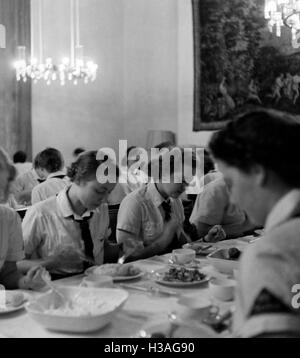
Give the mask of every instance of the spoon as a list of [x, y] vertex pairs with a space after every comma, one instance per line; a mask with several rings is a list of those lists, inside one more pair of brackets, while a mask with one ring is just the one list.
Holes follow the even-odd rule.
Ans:
[[45, 271], [42, 276], [43, 279], [46, 284], [51, 290], [55, 295], [56, 299], [56, 301], [54, 305], [55, 307], [53, 308], [65, 307], [69, 306], [71, 309], [73, 306], [72, 301], [70, 300], [65, 296], [58, 290], [56, 288], [52, 283], [50, 275], [47, 271]]

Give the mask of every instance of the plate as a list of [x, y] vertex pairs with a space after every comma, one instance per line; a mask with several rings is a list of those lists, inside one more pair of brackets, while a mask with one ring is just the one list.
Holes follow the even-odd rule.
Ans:
[[188, 248], [193, 250], [197, 253], [195, 254], [201, 256], [206, 256], [211, 253], [215, 251], [216, 249], [212, 244], [199, 242], [196, 242], [192, 243], [188, 243], [184, 245], [183, 244], [183, 248]]
[[[138, 274], [130, 276], [112, 276], [113, 281], [115, 282], [119, 282], [133, 280], [142, 277], [144, 274], [144, 272], [140, 271]], [[97, 266], [93, 266], [93, 267], [88, 268], [85, 272], [86, 275], [90, 275], [94, 274], [94, 270], [97, 269]]]
[[0, 308], [0, 314], [4, 314], [17, 311], [23, 309], [25, 306], [27, 302], [24, 302], [22, 303], [18, 306], [13, 306], [9, 304], [7, 304], [5, 308]]
[[117, 276], [113, 277], [113, 281], [115, 282], [119, 282], [132, 280], [142, 277], [144, 275], [144, 271], [143, 273], [142, 271], [137, 274], [132, 276]]
[[166, 281], [161, 279], [157, 279], [156, 282], [162, 285], [168, 286], [171, 287], [183, 288], [190, 287], [194, 287], [200, 285], [209, 281], [209, 279], [207, 276], [205, 279], [198, 281], [187, 282], [175, 281]]

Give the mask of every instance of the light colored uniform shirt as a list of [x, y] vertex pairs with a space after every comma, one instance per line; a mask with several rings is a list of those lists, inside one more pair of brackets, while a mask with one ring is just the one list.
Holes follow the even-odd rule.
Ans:
[[14, 163], [14, 165], [17, 171], [17, 176], [21, 175], [31, 170], [32, 168], [32, 163], [30, 162], [27, 162], [23, 163]]
[[[126, 253], [126, 249], [135, 252], [142, 250], [153, 242], [163, 233], [164, 225], [164, 218], [165, 214], [161, 205], [165, 200], [157, 190], [154, 183], [150, 183], [127, 195], [121, 203], [118, 215], [117, 230], [117, 241], [121, 243], [119, 230], [126, 231], [134, 235], [130, 243], [123, 243], [125, 254]], [[171, 208], [172, 213], [180, 224], [184, 222], [184, 210], [180, 199], [176, 199], [170, 198]], [[181, 234], [179, 230], [177, 234]]]
[[[92, 213], [88, 211], [81, 217], [75, 214], [72, 209], [65, 188], [57, 195], [36, 204], [29, 208], [23, 220], [22, 224], [25, 247], [25, 254], [29, 256], [33, 259], [40, 258], [46, 258], [70, 246], [80, 251], [84, 254], [84, 243], [81, 236], [81, 232], [79, 223], [73, 220], [72, 216], [77, 220], [82, 220], [82, 217], [88, 216]], [[93, 252], [95, 262], [99, 265], [103, 263], [103, 259], [104, 241], [110, 234], [107, 204], [103, 204], [93, 212], [93, 216], [89, 221], [89, 226], [94, 246]], [[63, 269], [55, 271], [61, 273], [67, 273], [71, 271]], [[83, 268], [75, 267], [71, 272], [78, 272]]]
[[21, 260], [24, 258], [23, 243], [21, 221], [19, 216], [14, 210], [0, 204], [0, 272], [4, 262], [9, 261], [16, 262]]
[[59, 172], [51, 173], [44, 182], [41, 183], [37, 185], [32, 189], [31, 198], [31, 203], [34, 204], [47, 199], [52, 196], [57, 194], [58, 193], [63, 189], [70, 184], [70, 179], [66, 176], [63, 178], [58, 178], [55, 176], [61, 176], [66, 174], [60, 170]]
[[[269, 332], [280, 332], [298, 328], [300, 334], [300, 310], [292, 307], [293, 296], [297, 294], [292, 292], [292, 287], [296, 284], [300, 284], [300, 190], [293, 190], [279, 200], [270, 213], [267, 219], [263, 238], [248, 246], [241, 257], [236, 296], [236, 312], [234, 318], [234, 329], [237, 335], [249, 337]], [[249, 315], [254, 305], [256, 299], [265, 288], [267, 290], [293, 311], [296, 314], [275, 313], [255, 315], [249, 318]]]
[[126, 195], [143, 186], [148, 182], [149, 177], [141, 170], [137, 169], [127, 171], [121, 170], [118, 182], [113, 190], [108, 197], [108, 204], [120, 204]]
[[39, 184], [38, 178], [39, 180], [39, 178], [37, 174], [33, 168], [32, 169], [18, 176], [12, 184], [11, 189], [12, 193], [14, 194], [27, 190], [32, 190], [35, 186]]
[[223, 229], [230, 234], [239, 234], [242, 236], [245, 231], [249, 230], [254, 227], [249, 221], [245, 213], [230, 201], [230, 194], [223, 177], [213, 180], [206, 185], [205, 186], [203, 192], [197, 196], [190, 219], [190, 223], [197, 225], [198, 223], [202, 223], [213, 226], [216, 225], [222, 225]]

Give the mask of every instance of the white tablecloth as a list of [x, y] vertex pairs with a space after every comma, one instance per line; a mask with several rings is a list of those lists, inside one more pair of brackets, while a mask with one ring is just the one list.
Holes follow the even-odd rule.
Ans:
[[[177, 303], [178, 297], [170, 296], [154, 295], [150, 293], [128, 289], [129, 293], [129, 297], [122, 310], [115, 315], [113, 321], [107, 326], [96, 332], [85, 334], [68, 334], [48, 331], [30, 318], [25, 309], [13, 313], [5, 314], [0, 314], [0, 336], [10, 337], [15, 338], [20, 337], [24, 338], [81, 337], [107, 337], [111, 338], [134, 337], [143, 328], [156, 324], [162, 324], [168, 322], [168, 313], [173, 312], [180, 312], [183, 307]], [[149, 278], [148, 272], [160, 270], [166, 268], [170, 256], [166, 255], [164, 256], [159, 256], [135, 262], [138, 267], [145, 272], [144, 276], [138, 280], [125, 282], [135, 285], [148, 287], [149, 285], [178, 292], [181, 295], [194, 295], [200, 298], [211, 298], [207, 283], [195, 287], [183, 288], [165, 287], [158, 284]], [[81, 284], [82, 276], [75, 276], [54, 282], [58, 285], [68, 285], [72, 286]], [[233, 306], [233, 302], [222, 302], [214, 299], [212, 302], [220, 307], [221, 312], [226, 310]], [[212, 267], [206, 266], [205, 271], [218, 275]], [[40, 293], [25, 291], [32, 298]], [[232, 246], [232, 242], [224, 242], [220, 247]], [[200, 262], [203, 266], [207, 265], [207, 260], [199, 258]], [[234, 241], [236, 247], [245, 243]], [[116, 288], [121, 285], [115, 284]]]

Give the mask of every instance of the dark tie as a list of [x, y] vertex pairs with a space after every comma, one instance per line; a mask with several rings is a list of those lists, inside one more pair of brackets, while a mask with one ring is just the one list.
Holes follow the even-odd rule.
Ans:
[[85, 255], [87, 259], [87, 265], [89, 260], [92, 261], [94, 260], [93, 250], [94, 244], [93, 246], [93, 241], [91, 235], [89, 225], [89, 220], [91, 219], [92, 215], [91, 213], [91, 216], [82, 218], [82, 220], [74, 220], [79, 223], [81, 231], [81, 236], [84, 243], [85, 253]]
[[170, 199], [168, 199], [161, 204], [161, 205], [165, 213], [165, 221], [168, 222], [171, 218], [171, 213], [172, 211]]

